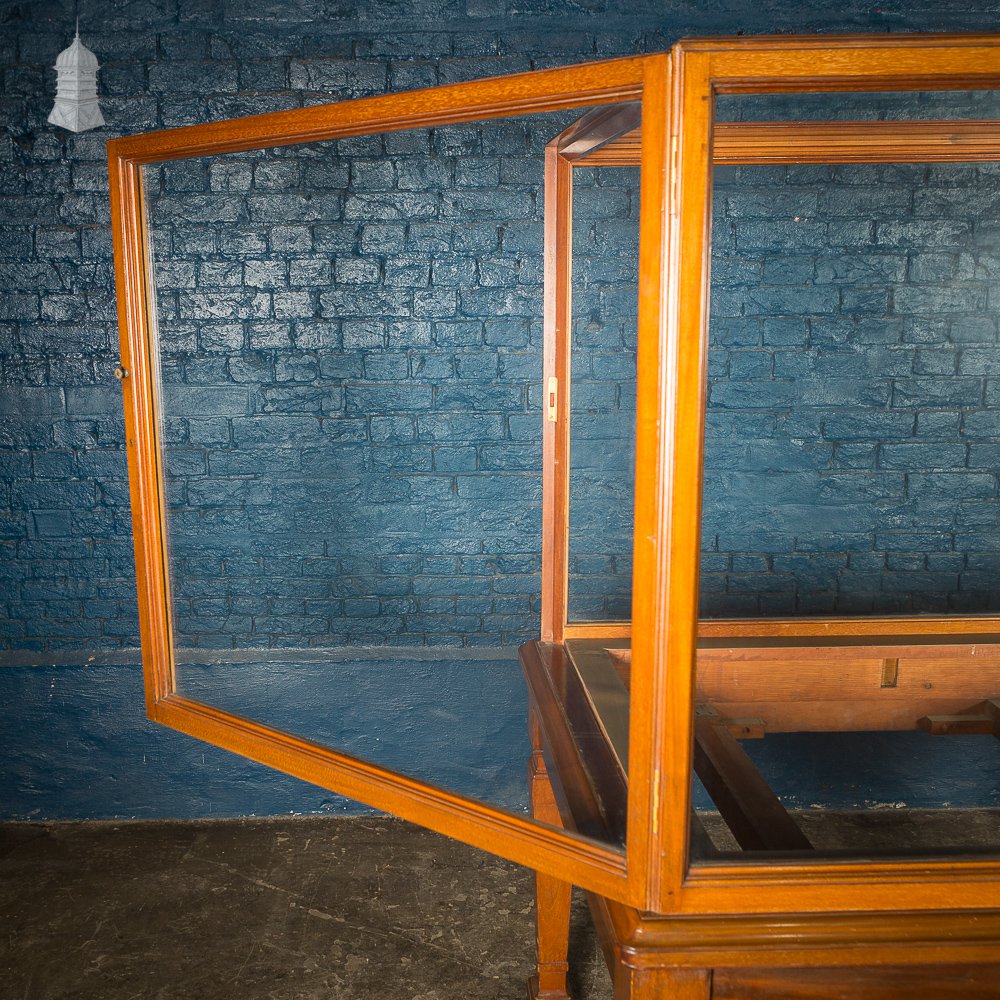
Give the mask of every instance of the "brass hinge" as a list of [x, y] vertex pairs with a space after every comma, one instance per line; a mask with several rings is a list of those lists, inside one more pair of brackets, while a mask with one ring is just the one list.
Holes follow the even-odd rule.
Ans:
[[557, 419], [558, 389], [558, 378], [555, 376], [549, 376], [547, 383], [546, 399], [547, 415], [547, 420], [554, 423]]

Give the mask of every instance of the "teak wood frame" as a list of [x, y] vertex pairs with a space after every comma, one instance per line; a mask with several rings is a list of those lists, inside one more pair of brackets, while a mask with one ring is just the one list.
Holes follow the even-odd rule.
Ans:
[[[615, 1000], [661, 1000], [665, 997], [728, 997], [732, 1000], [856, 996], [879, 1000], [913, 995], [915, 982], [925, 997], [1000, 996], [997, 959], [1000, 936], [1000, 910], [939, 908], [935, 911], [711, 914], [646, 912], [588, 893], [592, 915], [612, 978]], [[522, 648], [522, 663], [529, 689], [530, 732], [534, 749], [530, 769], [533, 808], [538, 816], [576, 828], [622, 823], [626, 782], [607, 738], [599, 735], [579, 673], [568, 664], [574, 654], [563, 644], [532, 642]], [[530, 1000], [566, 1000], [570, 886], [540, 873], [537, 877], [538, 967], [527, 992]], [[750, 796], [750, 823], [763, 818]], [[585, 647], [599, 647], [598, 641], [580, 640]]]
[[[543, 550], [541, 640], [548, 642], [593, 638], [613, 639], [631, 636], [631, 621], [571, 621], [569, 610], [569, 565], [572, 362], [571, 340], [572, 302], [573, 171], [575, 167], [640, 167], [641, 126], [633, 126], [634, 115], [619, 115], [620, 130], [609, 132], [606, 121], [588, 143], [581, 135], [592, 135], [581, 121], [554, 138], [546, 150], [545, 230], [546, 234], [545, 361], [543, 380], [548, 396], [544, 438], [545, 514], [543, 522]], [[713, 126], [710, 157], [712, 165], [892, 163], [913, 162], [987, 162], [1000, 160], [1000, 120], [906, 120], [772, 123], [720, 123]], [[698, 622], [698, 637], [825, 636], [980, 633], [998, 628], [997, 616], [950, 618], [892, 616], [879, 619], [709, 620]]]
[[[899, 90], [986, 87], [1000, 84], [1000, 40], [988, 36], [935, 36], [720, 39], [681, 42], [668, 54], [640, 57], [215, 123], [115, 140], [108, 145], [125, 405], [138, 590], [148, 715], [158, 722], [635, 907], [681, 914], [990, 908], [1000, 899], [1000, 863], [989, 861], [744, 865], [689, 868], [687, 845], [696, 634], [878, 635], [997, 631], [995, 619], [871, 619], [849, 622], [696, 623], [699, 534], [713, 97], [723, 92]], [[143, 164], [391, 130], [642, 100], [640, 258], [633, 613], [630, 627], [633, 651], [627, 844], [624, 852], [452, 793], [176, 694], [174, 676], [156, 366], [156, 315], [141, 176]], [[759, 163], [795, 143], [794, 128], [761, 126], [757, 134]], [[975, 159], [967, 152], [949, 157], [947, 142], [911, 136], [902, 144], [925, 159]], [[545, 276], [552, 279], [563, 264], [548, 252]], [[547, 459], [544, 484], [550, 492], [557, 480]], [[549, 541], [555, 525], [549, 506], [543, 515]], [[557, 303], [546, 300], [546, 321], [555, 323]], [[546, 455], [554, 455], [553, 428], [546, 427]], [[560, 601], [549, 596], [548, 628]], [[551, 156], [545, 169], [559, 172], [558, 156]], [[546, 346], [546, 371], [557, 364]], [[589, 634], [608, 635], [601, 622]]]
[[[830, 638], [903, 650], [908, 635], [926, 655], [926, 638], [996, 641], [997, 617], [834, 619], [700, 622], [696, 619], [709, 258], [711, 163], [960, 161], [1000, 159], [997, 122], [877, 123], [716, 126], [711, 121], [714, 94], [722, 91], [867, 90], [995, 85], [1000, 71], [1000, 39], [812, 39], [686, 41], [675, 48], [675, 112], [671, 126], [669, 259], [671, 310], [667, 339], [655, 357], [660, 384], [644, 373], [640, 340], [639, 403], [656, 388], [663, 436], [655, 438], [656, 472], [637, 461], [633, 648], [637, 657], [663, 655], [652, 671], [658, 699], [669, 706], [660, 748], [662, 806], [653, 819], [663, 833], [661, 881], [650, 885], [651, 913], [588, 895], [618, 998], [745, 996], [907, 995], [914, 990], [946, 995], [997, 995], [995, 962], [1000, 931], [1000, 864], [955, 859], [882, 864], [869, 862], [692, 866], [688, 847], [698, 639], [742, 641], [763, 638], [822, 648]], [[566, 719], [546, 730], [551, 678], [566, 674], [567, 639], [598, 640], [612, 647], [630, 624], [568, 622], [569, 367], [569, 263], [552, 272], [560, 280], [547, 303], [549, 374], [560, 376], [560, 427], [549, 428], [549, 538], [543, 550], [550, 579], [542, 641], [525, 647], [521, 655], [532, 692], [533, 790], [539, 813], [551, 816], [554, 801], [562, 801], [564, 821], [588, 810], [585, 788], [603, 772], [597, 763], [589, 776], [571, 759], [565, 763]], [[528, 997], [565, 998], [569, 889], [538, 876], [538, 974], [529, 985]], [[635, 163], [635, 132], [595, 150], [585, 163], [617, 165]], [[571, 158], [565, 157], [546, 175], [564, 187], [546, 206], [571, 207]], [[571, 258], [570, 226], [553, 219], [546, 230], [558, 257]], [[651, 427], [639, 424], [637, 453]], [[609, 756], [605, 732], [597, 758]]]
[[[164, 478], [161, 457], [155, 292], [142, 177], [142, 166], [166, 161], [405, 129], [423, 128], [599, 104], [642, 101], [649, 119], [662, 122], [659, 136], [654, 129], [644, 147], [649, 177], [646, 272], [655, 287], [663, 278], [656, 205], [665, 202], [665, 138], [669, 88], [669, 56], [661, 54], [551, 70], [206, 124], [112, 140], [108, 144], [113, 232], [134, 541], [147, 712], [153, 720], [236, 753], [613, 898], [642, 903], [651, 841], [639, 825], [627, 857], [620, 849], [463, 796], [178, 694], [174, 669]], [[663, 325], [662, 294], [649, 295], [644, 324], [651, 339]], [[649, 809], [637, 801], [636, 816], [646, 816]], [[653, 744], [652, 719], [646, 737]]]
[[[775, 861], [764, 864], [691, 864], [687, 832], [679, 828], [690, 812], [697, 635], [831, 635], [869, 637], [998, 633], [998, 618], [815, 619], [809, 622], [758, 622], [698, 624], [697, 613], [707, 344], [714, 98], [721, 93], [743, 93], [931, 90], [994, 87], [1000, 82], [1000, 38], [974, 36], [682, 40], [673, 50], [674, 72], [671, 159], [667, 336], [659, 346], [658, 371], [663, 380], [653, 389], [640, 342], [636, 469], [655, 447], [656, 460], [636, 483], [635, 578], [632, 642], [633, 660], [651, 664], [643, 673], [657, 686], [640, 696], [666, 706], [660, 729], [654, 830], [673, 829], [660, 840], [662, 859], [648, 893], [658, 911], [698, 914], [865, 911], [926, 911], [991, 909], [1000, 902], [1000, 861], [971, 859], [877, 861]], [[887, 130], [882, 155], [892, 159], [936, 159], [948, 153], [940, 135], [922, 146], [919, 125], [907, 132]], [[771, 157], [779, 152], [771, 135], [760, 141]], [[646, 405], [657, 405], [658, 438]], [[867, 133], [863, 126], [855, 138], [855, 159]], [[976, 158], [956, 144], [954, 160]]]
[[[904, 641], [902, 637], [997, 637], [1000, 621], [996, 616], [917, 616], [780, 620], [696, 621], [698, 578], [711, 210], [712, 163], [970, 162], [1000, 160], [1000, 123], [992, 121], [713, 123], [716, 93], [938, 89], [983, 86], [1000, 79], [1000, 49], [996, 38], [863, 39], [727, 39], [681, 42], [675, 49], [675, 105], [670, 138], [670, 220], [665, 241], [670, 246], [668, 335], [654, 361], [651, 345], [639, 339], [636, 442], [634, 615], [632, 622], [572, 622], [568, 615], [572, 284], [572, 177], [574, 165], [639, 165], [639, 132], [620, 115], [618, 133], [607, 120], [597, 121], [588, 144], [583, 127], [572, 127], [550, 143], [547, 168], [547, 270], [545, 385], [557, 385], [557, 419], [546, 424], [546, 535], [543, 545], [543, 642], [632, 636], [635, 660], [664, 654], [664, 662], [643, 674], [667, 685], [655, 700], [669, 704], [671, 717], [664, 732], [660, 821], [653, 828], [673, 830], [663, 841], [662, 882], [649, 888], [661, 911], [721, 912], [746, 907], [744, 885], [760, 878], [770, 887], [766, 900], [755, 902], [757, 911], [844, 909], [859, 899], [858, 888], [868, 880], [892, 882], [895, 899], [915, 908], [931, 905], [940, 888], [963, 872], [977, 888], [963, 897], [970, 908], [997, 901], [1000, 866], [975, 860], [939, 862], [941, 874], [928, 876], [927, 865], [903, 862], [853, 866], [843, 862], [692, 866], [681, 818], [689, 815], [697, 640], [793, 637], [820, 646], [824, 637], [861, 639], [873, 646]], [[643, 409], [655, 401], [663, 407], [657, 417], [665, 433], [655, 441]], [[632, 712], [642, 712], [646, 696], [633, 695]], [[670, 585], [650, 586], [658, 569]]]

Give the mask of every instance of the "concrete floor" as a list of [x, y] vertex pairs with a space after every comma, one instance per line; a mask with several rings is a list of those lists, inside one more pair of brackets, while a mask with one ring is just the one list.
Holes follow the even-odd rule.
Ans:
[[[408, 1000], [522, 1000], [534, 957], [533, 877], [529, 871], [392, 818], [307, 818], [198, 822], [0, 824], [0, 998], [98, 1000], [290, 1000], [294, 998]], [[1000, 844], [1000, 811], [915, 811], [799, 815], [799, 821], [817, 848], [911, 848], [922, 844], [984, 846]], [[572, 993], [577, 1000], [610, 1000], [610, 982], [581, 896], [575, 897], [570, 952]], [[703, 817], [722, 847], [727, 837], [717, 817]]]
[[[399, 821], [379, 818], [300, 818], [212, 822], [0, 824], [0, 996], [23, 999], [178, 1000], [322, 998], [326, 1000], [437, 1000], [522, 998], [534, 956], [531, 872]], [[571, 951], [578, 1000], [607, 1000], [612, 990], [581, 898], [576, 899]]]

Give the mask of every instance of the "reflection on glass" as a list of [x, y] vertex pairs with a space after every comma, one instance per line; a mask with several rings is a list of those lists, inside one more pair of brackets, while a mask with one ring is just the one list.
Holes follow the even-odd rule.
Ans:
[[575, 111], [313, 143], [153, 165], [144, 169], [158, 307], [160, 390], [178, 692], [416, 776], [515, 809], [525, 809], [526, 701], [515, 652], [519, 643], [537, 636], [541, 532], [543, 151], [548, 141], [583, 113]]
[[[996, 278], [1000, 271], [1000, 238], [992, 217], [1000, 189], [1000, 164], [751, 165], [716, 169], [714, 183], [709, 389], [705, 445], [701, 614], [709, 619], [988, 613], [1000, 612], [1000, 499], [996, 490], [1000, 397]], [[997, 850], [1000, 833], [1000, 646], [995, 635], [950, 635], [915, 628], [910, 636], [860, 635], [839, 640], [796, 636], [703, 639], [698, 658], [695, 802], [703, 830], [693, 852], [700, 858], [742, 850], [744, 859], [805, 850], [810, 855]], [[739, 788], [749, 806], [735, 809], [729, 792]]]
[[631, 613], [631, 594], [638, 275], [639, 166], [588, 167], [586, 157], [573, 169], [571, 358], [570, 483], [568, 613], [569, 621], [629, 620]]

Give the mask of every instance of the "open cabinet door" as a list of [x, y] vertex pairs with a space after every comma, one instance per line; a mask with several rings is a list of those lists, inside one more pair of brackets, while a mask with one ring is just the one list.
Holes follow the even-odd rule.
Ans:
[[[543, 395], [543, 276], [567, 264], [544, 250], [545, 146], [580, 122], [629, 117], [644, 124], [635, 177], [627, 181], [596, 168], [586, 180], [594, 208], [590, 260], [607, 278], [590, 306], [595, 314], [620, 309], [656, 368], [664, 305], [662, 282], [668, 170], [669, 56], [657, 54], [194, 126], [111, 141], [109, 159], [130, 484], [147, 708], [150, 719], [320, 786], [615, 899], [641, 905], [645, 899], [649, 780], [630, 790], [628, 837], [580, 834], [535, 821], [522, 812], [525, 705], [514, 649], [537, 634], [540, 603], [542, 450], [558, 420]], [[638, 762], [654, 759], [650, 713], [633, 713], [631, 738]], [[606, 233], [610, 225], [634, 230], [629, 265]]]

